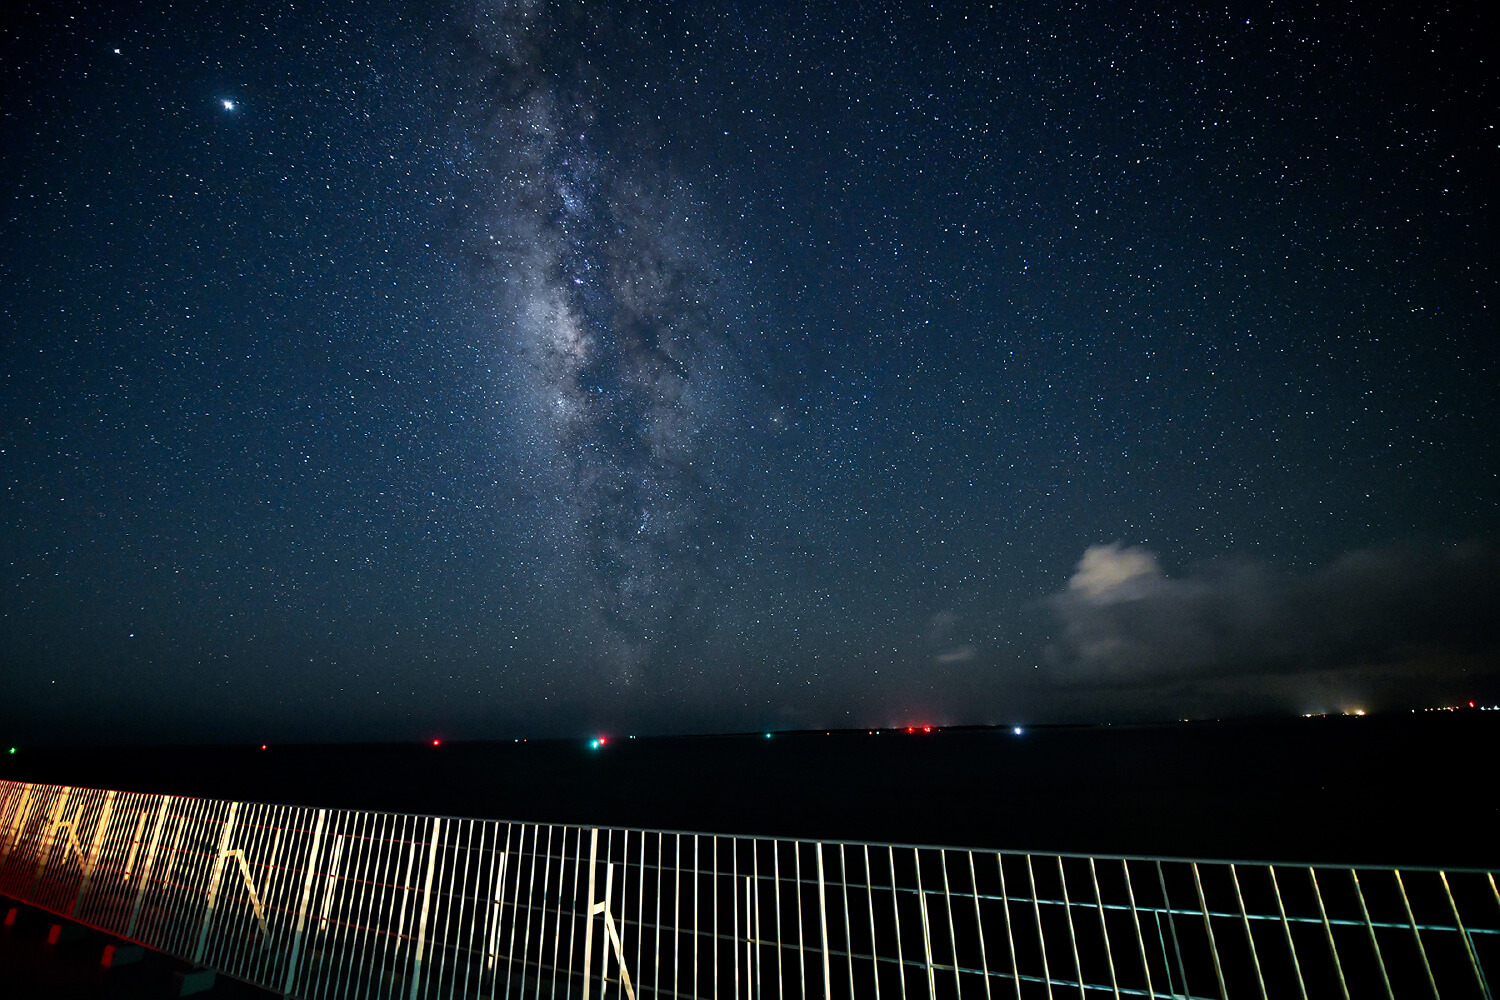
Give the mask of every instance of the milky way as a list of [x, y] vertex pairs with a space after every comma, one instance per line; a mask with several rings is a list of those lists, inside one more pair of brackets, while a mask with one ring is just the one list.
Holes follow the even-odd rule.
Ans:
[[659, 650], [699, 614], [712, 583], [730, 556], [736, 521], [732, 496], [737, 428], [725, 400], [746, 390], [724, 326], [714, 252], [703, 234], [705, 210], [639, 129], [639, 112], [610, 97], [588, 67], [589, 53], [611, 29], [527, 5], [483, 12], [457, 46], [465, 87], [456, 118], [456, 149], [469, 196], [458, 223], [476, 292], [489, 303], [496, 358], [508, 391], [509, 432], [529, 442], [540, 532], [555, 548], [551, 584], [579, 605], [580, 629], [614, 679], [634, 684]]

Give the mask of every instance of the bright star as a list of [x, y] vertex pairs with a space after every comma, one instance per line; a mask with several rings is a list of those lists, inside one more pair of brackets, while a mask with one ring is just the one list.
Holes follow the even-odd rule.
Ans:
[[231, 99], [223, 99], [221, 103], [225, 111], [234, 111], [236, 107], [236, 103]]

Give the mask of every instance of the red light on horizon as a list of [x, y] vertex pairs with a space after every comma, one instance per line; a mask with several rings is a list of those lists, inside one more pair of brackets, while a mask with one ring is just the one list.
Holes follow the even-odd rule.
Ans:
[[930, 733], [932, 730], [932, 726], [923, 726], [923, 733]]
[[440, 745], [440, 739], [434, 739], [430, 742], [432, 746], [436, 747]]
[[914, 733], [915, 731], [914, 727], [909, 726], [905, 729], [907, 733]]
[[266, 744], [261, 744], [260, 749], [264, 751], [268, 749], [268, 745]]

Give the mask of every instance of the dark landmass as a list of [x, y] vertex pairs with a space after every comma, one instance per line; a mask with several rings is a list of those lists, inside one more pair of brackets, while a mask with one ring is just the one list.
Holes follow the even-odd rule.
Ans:
[[1415, 866], [1494, 867], [1500, 864], [1500, 807], [1485, 778], [1500, 734], [1500, 711], [1127, 726], [938, 730], [930, 733], [848, 731], [634, 739], [616, 734], [597, 750], [587, 740], [366, 745], [25, 748], [5, 761], [5, 777], [74, 785], [254, 801], [563, 823], [1066, 852]]

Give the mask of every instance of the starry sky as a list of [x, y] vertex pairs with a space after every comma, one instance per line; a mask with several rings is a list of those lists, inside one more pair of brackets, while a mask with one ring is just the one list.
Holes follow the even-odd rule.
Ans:
[[1496, 326], [1500, 92], [1480, 5], [1013, 3], [324, 2], [265, 5], [25, 3], [6, 8], [0, 60], [0, 733], [27, 740], [352, 740], [732, 731], [775, 727], [1098, 721], [1417, 707], [1500, 693], [1500, 338]]

